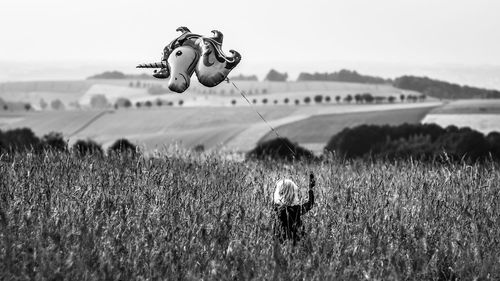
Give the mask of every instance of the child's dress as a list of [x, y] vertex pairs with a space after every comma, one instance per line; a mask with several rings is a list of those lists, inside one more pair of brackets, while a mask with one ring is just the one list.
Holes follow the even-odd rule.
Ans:
[[274, 204], [275, 217], [274, 224], [274, 235], [280, 242], [284, 242], [286, 240], [292, 240], [294, 244], [299, 241], [304, 234], [304, 230], [302, 226], [301, 215], [305, 214], [313, 207], [314, 203], [314, 193], [312, 189], [310, 189], [308, 195], [309, 193], [309, 199], [306, 203], [299, 205], [288, 206], [284, 205]]

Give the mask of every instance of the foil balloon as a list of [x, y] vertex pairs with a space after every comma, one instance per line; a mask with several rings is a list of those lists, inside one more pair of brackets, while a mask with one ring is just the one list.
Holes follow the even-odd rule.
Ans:
[[181, 27], [176, 30], [183, 33], [164, 48], [162, 58], [160, 62], [141, 64], [136, 68], [154, 68], [153, 77], [160, 79], [168, 79], [168, 88], [174, 92], [183, 93], [190, 85], [190, 80], [194, 72], [200, 83], [205, 86], [209, 87], [213, 87], [224, 81], [231, 70], [238, 65], [241, 59], [241, 55], [234, 50], [230, 50], [230, 55], [226, 55], [222, 50], [223, 34], [215, 30], [211, 32], [215, 35], [211, 37], [206, 37], [191, 33], [189, 29], [185, 27]]

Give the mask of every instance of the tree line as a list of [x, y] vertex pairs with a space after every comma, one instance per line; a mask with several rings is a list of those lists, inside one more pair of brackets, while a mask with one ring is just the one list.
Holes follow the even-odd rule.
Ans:
[[[459, 128], [455, 126], [450, 126], [443, 128], [435, 124], [404, 124], [397, 126], [362, 125], [351, 128], [346, 128], [331, 138], [323, 150], [327, 154], [332, 153], [342, 158], [353, 159], [361, 158], [366, 159], [384, 159], [392, 161], [400, 159], [412, 159], [424, 161], [447, 161], [454, 162], [463, 161], [470, 162], [488, 160], [500, 161], [500, 132], [492, 132], [486, 135], [469, 128]], [[285, 138], [283, 139], [275, 139], [261, 143], [246, 155], [251, 158], [264, 159], [298, 160], [303, 159], [318, 159], [309, 151]]]
[[[71, 152], [78, 156], [93, 155], [104, 156], [104, 151], [100, 144], [90, 139], [84, 140], [78, 140], [70, 147], [68, 147], [68, 143], [64, 139], [62, 133], [52, 132], [40, 138], [36, 136], [32, 130], [28, 128], [19, 128], [5, 131], [0, 131], [0, 155], [18, 153], [33, 153], [38, 154], [48, 151], [67, 152]], [[126, 139], [117, 139], [108, 149], [107, 154], [109, 155], [114, 153], [118, 153], [130, 155], [136, 155], [137, 151], [136, 146]]]

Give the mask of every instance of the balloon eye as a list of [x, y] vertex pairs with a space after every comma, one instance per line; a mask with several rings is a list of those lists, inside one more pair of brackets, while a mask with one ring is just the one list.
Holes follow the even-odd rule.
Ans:
[[181, 56], [182, 55], [182, 51], [177, 51], [176, 54], [176, 56]]

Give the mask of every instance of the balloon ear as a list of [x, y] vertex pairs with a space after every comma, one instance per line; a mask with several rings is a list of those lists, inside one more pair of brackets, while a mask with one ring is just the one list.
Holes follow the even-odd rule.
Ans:
[[[199, 82], [203, 85], [209, 87], [214, 87], [226, 79], [229, 73], [241, 60], [241, 55], [237, 52], [233, 50], [229, 50], [232, 56], [228, 56], [223, 53], [220, 43], [212, 38], [203, 38], [198, 41], [201, 47], [201, 56], [196, 68], [196, 72]], [[222, 35], [218, 40], [222, 41]], [[217, 33], [214, 33], [217, 37]]]

